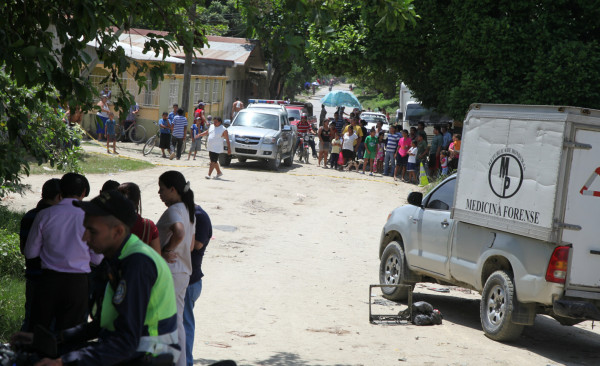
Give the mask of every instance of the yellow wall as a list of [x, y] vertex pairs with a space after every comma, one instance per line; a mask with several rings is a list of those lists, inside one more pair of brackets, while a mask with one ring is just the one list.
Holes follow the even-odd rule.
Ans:
[[[141, 124], [146, 128], [148, 137], [158, 129], [154, 124], [161, 116], [163, 111], [171, 112], [173, 102], [182, 105], [181, 99], [183, 87], [183, 75], [177, 74], [167, 74], [155, 90], [148, 92], [143, 89], [138, 95], [138, 88], [133, 78], [133, 72], [131, 68], [125, 76], [121, 78], [123, 85], [135, 96], [140, 109], [137, 120]], [[223, 76], [214, 76], [192, 75], [189, 105], [187, 113], [189, 124], [193, 122], [193, 113], [200, 98], [206, 103], [204, 114], [223, 117], [225, 88], [227, 77]], [[95, 68], [91, 75], [92, 82], [101, 90], [103, 85], [108, 84], [112, 94], [114, 100], [120, 92], [116, 83], [112, 83], [110, 79], [105, 83], [100, 84], [101, 79], [109, 73], [101, 66]], [[83, 129], [95, 131], [95, 111], [91, 111], [83, 117]], [[124, 120], [125, 116], [121, 117], [116, 115], [115, 119]], [[171, 64], [171, 72], [175, 71], [175, 64]], [[215, 93], [215, 80], [217, 84], [217, 93]]]

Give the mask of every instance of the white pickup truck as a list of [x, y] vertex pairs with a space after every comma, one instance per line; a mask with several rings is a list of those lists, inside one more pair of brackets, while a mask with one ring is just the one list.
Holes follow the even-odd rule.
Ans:
[[[585, 320], [600, 320], [600, 111], [573, 107], [473, 104], [465, 120], [458, 173], [446, 179], [425, 196], [419, 192], [412, 192], [407, 199], [409, 204], [395, 209], [390, 215], [383, 229], [379, 247], [381, 284], [413, 284], [428, 281], [465, 287], [481, 292], [480, 318], [483, 330], [490, 339], [508, 341], [519, 337], [525, 325], [532, 325], [536, 314], [548, 314], [564, 325], [572, 325]], [[398, 301], [407, 298], [407, 288], [383, 287], [384, 297]]]

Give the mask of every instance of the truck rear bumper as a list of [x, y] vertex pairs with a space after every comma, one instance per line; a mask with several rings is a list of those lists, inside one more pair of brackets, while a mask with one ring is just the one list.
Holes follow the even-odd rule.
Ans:
[[579, 319], [596, 320], [600, 320], [600, 309], [590, 302], [574, 300], [569, 300], [563, 299], [561, 300], [555, 300], [553, 303], [553, 312], [560, 316], [571, 318]]

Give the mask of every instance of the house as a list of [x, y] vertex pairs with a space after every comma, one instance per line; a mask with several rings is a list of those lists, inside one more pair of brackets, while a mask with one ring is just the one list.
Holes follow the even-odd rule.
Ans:
[[[236, 96], [245, 103], [249, 98], [265, 94], [267, 89], [265, 66], [261, 49], [257, 42], [240, 38], [207, 36], [208, 44], [197, 50], [193, 60], [189, 108], [186, 114], [191, 117], [199, 99], [205, 102], [205, 115], [221, 116], [225, 120], [231, 116], [231, 108]], [[166, 75], [155, 90], [143, 88], [140, 92], [133, 78], [133, 71], [125, 73], [120, 79], [125, 88], [134, 95], [140, 108], [138, 120], [151, 134], [157, 127], [153, 124], [160, 118], [163, 111], [171, 112], [174, 102], [182, 106], [181, 100], [183, 85], [183, 72], [185, 55], [181, 49], [171, 50], [170, 56], [163, 60], [161, 55], [155, 56], [153, 52], [143, 53], [143, 46], [148, 33], [160, 34], [162, 32], [140, 29], [132, 29], [120, 35], [118, 45], [122, 47], [128, 56], [140, 62], [167, 62], [172, 72]], [[109, 73], [100, 62], [90, 74], [91, 83], [101, 91], [106, 84], [116, 97], [120, 92], [110, 78], [104, 83], [101, 83]], [[92, 113], [84, 119], [84, 128], [94, 130], [95, 118]], [[94, 42], [89, 42], [87, 51], [93, 55], [96, 46]]]

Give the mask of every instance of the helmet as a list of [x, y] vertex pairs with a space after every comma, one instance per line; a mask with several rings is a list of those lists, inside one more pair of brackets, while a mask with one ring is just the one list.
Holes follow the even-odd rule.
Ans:
[[307, 114], [306, 113], [302, 113], [301, 116], [301, 118], [307, 118]]

